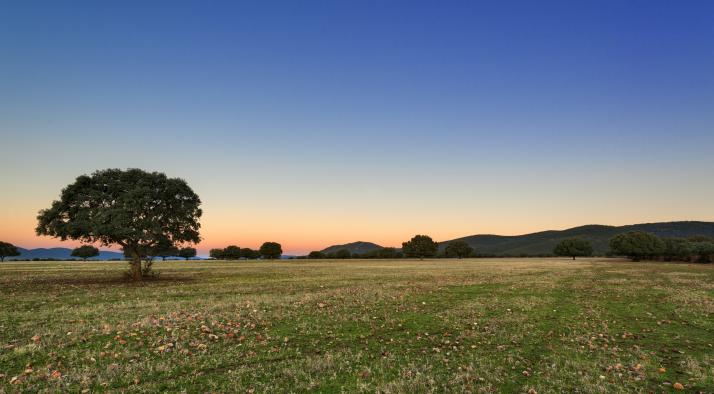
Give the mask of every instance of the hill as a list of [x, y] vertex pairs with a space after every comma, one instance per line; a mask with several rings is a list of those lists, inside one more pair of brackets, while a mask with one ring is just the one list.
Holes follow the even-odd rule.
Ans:
[[[684, 238], [699, 235], [714, 237], [714, 222], [690, 221], [648, 223], [620, 226], [594, 225], [586, 225], [563, 230], [552, 230], [513, 236], [507, 236], [487, 234], [475, 235], [439, 242], [441, 252], [450, 241], [463, 240], [473, 247], [477, 255], [488, 256], [522, 256], [551, 255], [556, 244], [564, 239], [574, 237], [581, 237], [591, 242], [595, 255], [604, 255], [608, 253], [610, 239], [619, 234], [631, 231], [645, 231], [661, 237], [679, 237]], [[383, 248], [375, 243], [359, 241], [342, 245], [333, 245], [323, 250], [324, 253], [331, 253], [342, 249], [346, 249], [353, 253], [361, 254]]]
[[[454, 240], [463, 240], [473, 247], [478, 255], [508, 256], [529, 255], [540, 255], [551, 254], [555, 245], [563, 239], [573, 237], [582, 237], [592, 243], [595, 254], [604, 255], [609, 251], [609, 240], [617, 234], [633, 231], [645, 231], [661, 237], [688, 237], [698, 235], [714, 237], [714, 222], [682, 221], [675, 222], [647, 223], [621, 226], [587, 225], [560, 231], [553, 230], [515, 236], [483, 235], [474, 235], [456, 239]], [[440, 251], [444, 248], [451, 241], [440, 242]]]
[[[76, 258], [71, 256], [72, 249], [68, 248], [46, 248], [26, 249], [18, 247], [18, 251], [22, 254], [19, 256], [11, 257], [6, 260], [21, 259], [31, 259], [35, 258], [46, 259], [71, 259]], [[93, 260], [123, 259], [123, 253], [111, 251], [101, 250], [99, 256], [91, 258]]]
[[382, 249], [382, 246], [378, 245], [374, 243], [361, 241], [356, 241], [358, 242], [354, 242], [342, 245], [334, 245], [326, 248], [321, 251], [326, 254], [331, 253], [335, 253], [342, 249], [347, 249], [350, 253], [355, 254], [361, 254]]

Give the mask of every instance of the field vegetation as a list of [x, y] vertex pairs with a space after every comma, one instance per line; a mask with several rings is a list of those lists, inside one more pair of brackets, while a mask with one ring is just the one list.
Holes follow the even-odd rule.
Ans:
[[714, 392], [714, 265], [585, 258], [567, 259], [501, 259], [201, 261], [157, 261], [153, 267], [157, 274], [138, 284], [125, 279], [126, 262], [7, 262], [0, 265], [0, 392], [31, 391], [98, 391], [363, 392], [405, 393], [422, 392], [588, 392], [603, 393], [687, 391]]

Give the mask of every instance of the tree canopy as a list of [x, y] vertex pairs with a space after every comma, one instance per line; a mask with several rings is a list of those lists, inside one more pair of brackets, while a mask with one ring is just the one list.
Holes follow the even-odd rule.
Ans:
[[319, 251], [311, 251], [308, 255], [307, 257], [310, 259], [322, 259], [326, 258], [326, 256], [323, 252]]
[[211, 249], [209, 253], [210, 257], [217, 259], [236, 260], [243, 258], [244, 259], [256, 259], [260, 257], [260, 253], [257, 251], [250, 248], [241, 248], [235, 245], [230, 245], [225, 248], [221, 249], [219, 248]]
[[416, 235], [409, 241], [402, 243], [402, 249], [405, 255], [409, 257], [417, 257], [421, 259], [425, 257], [432, 257], [436, 255], [438, 248], [438, 244], [432, 240], [432, 238], [426, 235]]
[[397, 251], [396, 248], [392, 247], [385, 247], [380, 249], [376, 252], [376, 256], [379, 258], [388, 259], [401, 257]]
[[473, 249], [467, 242], [459, 240], [460, 241], [453, 241], [448, 243], [445, 249], [445, 255], [448, 257], [456, 257], [460, 259], [464, 257], [468, 257], [473, 253]]
[[202, 214], [199, 198], [183, 179], [169, 178], [163, 173], [145, 171], [138, 169], [107, 169], [78, 177], [76, 181], [63, 189], [59, 200], [53, 201], [50, 208], [41, 210], [38, 215], [36, 234], [91, 243], [99, 243], [106, 246], [119, 245], [131, 258], [131, 273], [134, 280], [141, 280], [141, 251], [162, 242], [172, 245], [200, 242], [200, 218]]
[[183, 258], [187, 260], [191, 258], [196, 257], [197, 253], [196, 249], [192, 247], [186, 247], [179, 249], [179, 251], [178, 256]]
[[224, 259], [224, 249], [218, 248], [214, 248], [209, 250], [209, 257], [220, 260], [223, 259]]
[[80, 258], [86, 261], [86, 259], [91, 257], [95, 257], [99, 255], [99, 249], [93, 246], [89, 245], [84, 245], [79, 247], [72, 250], [71, 256]]
[[233, 245], [229, 245], [223, 249], [222, 258], [228, 260], [237, 260], [241, 258], [242, 256], [242, 250], [239, 246]]
[[660, 238], [655, 235], [650, 233], [637, 231], [620, 234], [612, 238], [610, 242], [610, 248], [614, 254], [626, 256], [634, 261], [638, 261], [642, 259], [652, 258], [661, 255], [665, 250], [665, 244]]
[[160, 257], [164, 260], [168, 257], [173, 256], [179, 256], [179, 248], [169, 242], [161, 241], [156, 244], [150, 248], [149, 254], [153, 256]]
[[573, 260], [580, 256], [591, 256], [593, 253], [593, 248], [589, 241], [582, 238], [575, 237], [562, 240], [555, 247], [553, 253], [558, 256], [565, 256], [572, 257]]
[[276, 242], [266, 242], [262, 244], [259, 250], [260, 255], [268, 259], [273, 259], [280, 258], [282, 254], [282, 248], [280, 244]]
[[0, 261], [4, 262], [5, 257], [11, 257], [18, 256], [21, 254], [18, 250], [17, 247], [11, 244], [6, 242], [0, 241]]
[[714, 241], [698, 241], [691, 244], [691, 249], [694, 254], [698, 256], [697, 262], [704, 263], [710, 263], [714, 261]]
[[241, 248], [241, 256], [246, 259], [258, 259], [260, 256], [260, 252], [256, 250], [249, 248]]

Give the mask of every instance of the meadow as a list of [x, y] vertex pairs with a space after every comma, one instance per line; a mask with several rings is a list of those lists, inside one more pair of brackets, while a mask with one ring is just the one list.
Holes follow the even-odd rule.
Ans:
[[146, 392], [163, 391], [272, 393], [279, 392], [377, 392], [388, 393], [445, 392], [595, 393], [688, 391], [714, 393], [714, 265], [641, 262], [599, 258], [565, 259], [312, 260], [229, 262], [220, 261], [156, 262], [157, 279], [135, 284], [124, 278], [126, 262], [7, 262], [0, 265], [0, 391]]

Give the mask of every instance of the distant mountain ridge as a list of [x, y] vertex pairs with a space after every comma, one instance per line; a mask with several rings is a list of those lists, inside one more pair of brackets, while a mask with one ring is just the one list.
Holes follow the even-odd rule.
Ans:
[[[674, 222], [646, 223], [620, 226], [594, 225], [586, 225], [563, 230], [551, 230], [515, 236], [506, 236], [489, 234], [473, 235], [445, 241], [439, 241], [439, 250], [443, 251], [448, 243], [457, 240], [464, 241], [472, 247], [477, 255], [497, 256], [546, 255], [552, 254], [553, 249], [557, 243], [564, 239], [574, 237], [581, 237], [591, 242], [595, 255], [605, 255], [609, 250], [609, 242], [611, 238], [619, 234], [631, 231], [643, 231], [655, 234], [660, 237], [677, 237], [684, 238], [699, 235], [714, 237], [714, 222], [692, 221], [678, 221]], [[353, 253], [359, 254], [380, 249], [382, 246], [369, 242], [360, 241], [341, 245], [334, 245], [323, 250], [324, 254], [342, 249], [346, 249]]]
[[[57, 247], [58, 248], [43, 248], [27, 249], [18, 247], [17, 249], [22, 255], [6, 258], [6, 260], [21, 259], [32, 259], [36, 258], [45, 259], [51, 258], [52, 259], [72, 259], [77, 258], [70, 255], [74, 249]], [[124, 258], [123, 254], [124, 253], [104, 250], [100, 250], [99, 255], [90, 259], [91, 260], [101, 260], [122, 259]]]
[[358, 241], [350, 243], [341, 245], [334, 245], [326, 248], [321, 251], [326, 254], [331, 253], [335, 253], [340, 250], [344, 249], [348, 250], [351, 254], [361, 254], [370, 252], [378, 250], [384, 248], [377, 244], [370, 242]]

